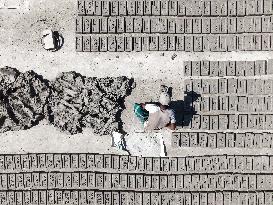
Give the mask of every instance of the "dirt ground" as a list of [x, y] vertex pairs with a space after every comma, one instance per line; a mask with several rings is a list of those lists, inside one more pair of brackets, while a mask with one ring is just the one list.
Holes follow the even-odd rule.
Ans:
[[[14, 67], [21, 71], [33, 70], [39, 74], [50, 80], [55, 78], [59, 73], [73, 70], [86, 76], [93, 76], [100, 77], [125, 75], [134, 78], [136, 83], [136, 88], [126, 100], [125, 104], [126, 108], [122, 115], [125, 131], [131, 133], [128, 137], [129, 143], [146, 144], [150, 144], [155, 146], [151, 148], [140, 146], [139, 151], [132, 154], [139, 155], [159, 155], [159, 146], [157, 138], [153, 143], [148, 141], [152, 138], [148, 135], [138, 134], [132, 134], [133, 131], [141, 130], [132, 114], [132, 103], [144, 101], [156, 101], [160, 83], [173, 87], [173, 100], [183, 100], [183, 61], [188, 60], [246, 60], [267, 59], [272, 58], [272, 52], [244, 52], [239, 54], [235, 52], [223, 53], [212, 53], [208, 52], [200, 53], [170, 52], [92, 53], [77, 53], [75, 50], [75, 32], [76, 0], [20, 0], [12, 1], [17, 9], [10, 9], [4, 8], [0, 9], [0, 67], [7, 66]], [[8, 132], [0, 135], [0, 153], [52, 152], [81, 152], [116, 153], [125, 154], [123, 152], [111, 147], [111, 138], [108, 136], [100, 137], [93, 134], [91, 130], [86, 129], [83, 133], [71, 136], [61, 133], [52, 126], [47, 125], [45, 122], [31, 129], [17, 132]], [[64, 46], [57, 52], [50, 52], [46, 51], [42, 48], [40, 40], [42, 30], [49, 29], [59, 31], [64, 38]], [[208, 154], [223, 153], [229, 153], [229, 149], [189, 149], [179, 150], [168, 149], [168, 156], [194, 155], [202, 152]], [[269, 150], [249, 150], [245, 149], [244, 151], [233, 149], [233, 153], [253, 153], [258, 154], [271, 152]], [[170, 133], [165, 134], [167, 148], [170, 145]]]

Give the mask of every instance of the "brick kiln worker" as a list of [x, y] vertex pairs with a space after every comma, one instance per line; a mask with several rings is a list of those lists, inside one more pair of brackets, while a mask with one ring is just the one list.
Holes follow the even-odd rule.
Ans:
[[159, 98], [159, 102], [157, 104], [147, 103], [143, 103], [139, 104], [135, 103], [134, 107], [134, 111], [136, 115], [144, 125], [144, 127], [146, 131], [150, 131], [156, 129], [161, 129], [165, 127], [170, 128], [168, 129], [175, 130], [176, 128], [176, 123], [175, 114], [173, 110], [169, 107], [171, 100], [171, 99], [170, 95], [166, 92], [162, 92]]

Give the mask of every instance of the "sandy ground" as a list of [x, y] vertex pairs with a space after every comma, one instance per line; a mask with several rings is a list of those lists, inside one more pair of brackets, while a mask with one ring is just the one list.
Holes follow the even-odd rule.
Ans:
[[[75, 30], [76, 0], [20, 0], [16, 9], [0, 9], [0, 67], [7, 66], [15, 67], [21, 71], [33, 70], [48, 79], [54, 79], [60, 72], [71, 71], [73, 70], [87, 76], [95, 76], [99, 77], [124, 75], [135, 78], [137, 87], [126, 100], [125, 104], [127, 109], [123, 113], [122, 118], [124, 122], [124, 129], [128, 132], [134, 131], [140, 128], [132, 114], [132, 102], [155, 101], [158, 95], [158, 91], [160, 84], [165, 84], [173, 87], [173, 100], [183, 100], [183, 61], [188, 60], [246, 60], [267, 59], [272, 58], [272, 52], [244, 52], [239, 54], [235, 52], [225, 53], [213, 53], [207, 52], [201, 53], [169, 52], [93, 53], [75, 53]], [[93, 134], [91, 130], [85, 130], [82, 134], [70, 136], [61, 133], [53, 127], [44, 123], [29, 130], [16, 132], [8, 132], [0, 135], [0, 153], [51, 152], [76, 152], [125, 153], [111, 147], [111, 138], [108, 136], [100, 137]], [[57, 52], [50, 52], [43, 50], [40, 40], [42, 30], [50, 28], [60, 32], [64, 38], [64, 44], [61, 50]], [[229, 153], [229, 149], [218, 149], [214, 150], [208, 149], [190, 149], [176, 150], [168, 149], [168, 155], [173, 156], [203, 153]], [[144, 144], [150, 140], [150, 136], [139, 134], [133, 134], [128, 137], [128, 142]], [[149, 152], [139, 152], [135, 155], [158, 155], [158, 145]], [[267, 153], [271, 150], [246, 150], [242, 151], [238, 150], [238, 153]], [[166, 138], [166, 144], [168, 147], [169, 134], [163, 134]], [[237, 149], [232, 149], [236, 153]]]

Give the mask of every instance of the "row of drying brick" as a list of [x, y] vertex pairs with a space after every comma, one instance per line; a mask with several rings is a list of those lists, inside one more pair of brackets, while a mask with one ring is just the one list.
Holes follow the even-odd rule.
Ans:
[[149, 17], [145, 16], [141, 17], [137, 16], [131, 17], [132, 16], [107, 17], [85, 16], [80, 16], [76, 18], [76, 33], [83, 33], [87, 34], [94, 33], [94, 34], [101, 33], [108, 33], [112, 34], [119, 33], [150, 33], [191, 34], [226, 34], [249, 33], [273, 32], [273, 16], [257, 16], [235, 17], [209, 17], [205, 18], [201, 17], [197, 17], [193, 18], [189, 17]]
[[197, 0], [144, 0], [78, 0], [77, 6], [79, 15], [113, 16], [117, 16], [128, 15], [133, 16], [137, 15], [156, 16], [166, 16], [164, 15], [174, 16], [236, 16], [272, 14], [272, 0]]
[[169, 34], [155, 35], [138, 34], [138, 35], [127, 34], [107, 35], [103, 34], [97, 35], [85, 35], [76, 35], [76, 51], [85, 52], [120, 52], [143, 51], [175, 51], [198, 52], [209, 51], [214, 52], [247, 51], [269, 51], [273, 50], [273, 34], [239, 34], [235, 35], [231, 34], [227, 35], [189, 35], [173, 35]]
[[273, 201], [272, 191], [262, 192], [240, 192], [236, 191], [218, 192], [150, 192], [113, 191], [87, 190], [32, 190], [28, 191], [18, 191], [0, 192], [0, 203], [4, 205], [57, 205], [61, 204], [78, 205], [160, 205], [226, 205], [235, 204], [238, 205], [271, 205]]
[[118, 173], [114, 174], [108, 173], [82, 172], [59, 172], [39, 173], [34, 173], [0, 174], [0, 191], [23, 190], [48, 190], [46, 189], [83, 190], [89, 189], [94, 190], [115, 190], [148, 191], [156, 191], [160, 192], [173, 191], [193, 191], [197, 192], [202, 191], [223, 191], [236, 190], [244, 192], [251, 191], [264, 191], [273, 190], [273, 174], [259, 174], [255, 173], [251, 174], [231, 174], [227, 173], [223, 174], [188, 174], [166, 175], [134, 174], [122, 174]]
[[227, 130], [262, 130], [266, 130], [271, 131], [273, 128], [273, 115], [261, 114], [236, 114], [208, 115], [198, 115], [186, 114], [182, 117], [184, 117], [183, 123], [183, 127], [195, 130], [200, 129], [205, 131], [208, 130], [222, 130], [220, 131]]
[[269, 58], [268, 62], [267, 60], [247, 61], [210, 61], [206, 60], [200, 61], [184, 61], [184, 75], [187, 76], [204, 76], [217, 77], [232, 76], [252, 76], [269, 75], [273, 74], [273, 60]]
[[243, 96], [252, 95], [270, 95], [270, 97], [273, 93], [273, 80], [271, 79], [257, 79], [237, 78], [214, 78], [210, 79], [186, 79], [184, 83], [185, 88], [184, 88], [186, 92], [190, 92], [194, 91], [194, 92], [202, 95], [203, 94], [207, 94], [211, 95], [214, 94], [239, 95]]
[[90, 171], [118, 173], [151, 173], [156, 174], [187, 173], [216, 173], [220, 172], [239, 173], [273, 173], [273, 156], [238, 156], [234, 155], [228, 156], [227, 155], [219, 156], [212, 155], [212, 156], [180, 157], [161, 158], [157, 157], [140, 157], [121, 155], [85, 154], [30, 154], [28, 155], [1, 155], [1, 168], [0, 166], [1, 173], [41, 172], [50, 171], [50, 172], [81, 171]]
[[256, 148], [254, 149], [261, 148], [273, 148], [273, 133], [254, 133], [250, 132], [246, 133], [234, 133], [230, 132], [226, 133], [220, 132], [216, 133], [196, 132], [176, 132], [172, 134], [172, 145], [174, 148], [183, 147], [201, 147], [206, 148], [204, 147], [215, 148]]
[[200, 114], [219, 114], [217, 115], [224, 114], [245, 114], [249, 113], [254, 114], [268, 114], [273, 112], [273, 96], [233, 96], [235, 95], [227, 96], [222, 96], [212, 95], [210, 96], [203, 96], [198, 98], [197, 100], [187, 97], [184, 106], [183, 110], [187, 112], [196, 112]]

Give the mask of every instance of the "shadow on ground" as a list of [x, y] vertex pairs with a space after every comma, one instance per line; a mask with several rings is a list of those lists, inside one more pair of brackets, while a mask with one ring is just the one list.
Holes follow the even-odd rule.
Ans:
[[56, 50], [53, 51], [58, 51], [59, 50], [63, 47], [64, 43], [64, 39], [62, 35], [57, 31], [54, 31], [53, 34], [55, 38], [56, 44]]
[[180, 100], [174, 101], [171, 102], [170, 107], [175, 111], [176, 119], [177, 123], [176, 121], [177, 126], [189, 126], [191, 122], [194, 115], [198, 113], [197, 112], [193, 106], [193, 102], [195, 102], [201, 95], [193, 91], [189, 92], [185, 92], [185, 95], [184, 100]]

